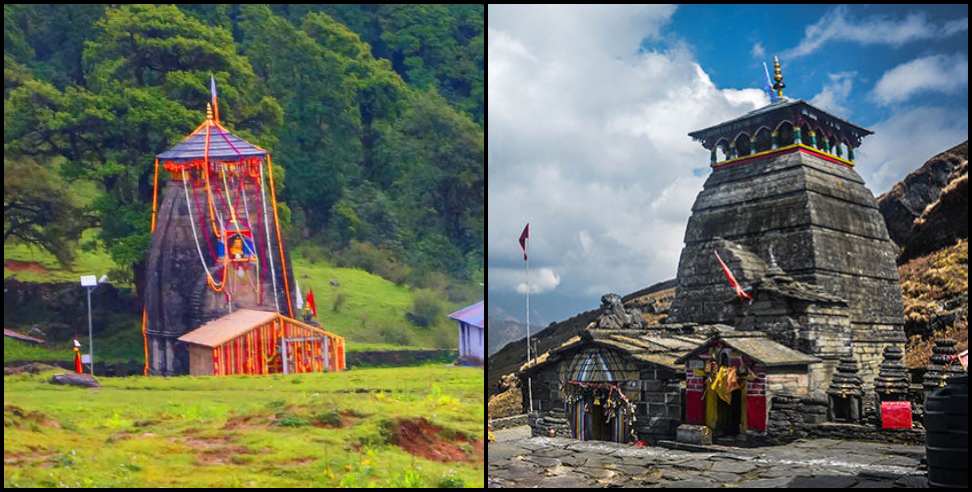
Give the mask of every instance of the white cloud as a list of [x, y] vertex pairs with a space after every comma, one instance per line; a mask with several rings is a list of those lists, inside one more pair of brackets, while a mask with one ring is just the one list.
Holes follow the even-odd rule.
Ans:
[[560, 276], [551, 268], [546, 267], [538, 268], [531, 268], [529, 274], [529, 282], [527, 282], [527, 274], [525, 268], [491, 268], [489, 274], [490, 289], [495, 288], [507, 291], [514, 291], [520, 294], [526, 294], [528, 283], [531, 294], [537, 294], [551, 291], [557, 288], [561, 281]]
[[512, 293], [522, 282], [522, 260], [516, 240], [525, 222], [531, 222], [531, 265], [556, 272], [556, 296], [589, 297], [594, 305], [604, 292], [626, 293], [674, 276], [691, 207], [708, 171], [709, 154], [686, 133], [725, 121], [770, 102], [761, 89], [721, 89], [715, 86], [687, 46], [676, 44], [667, 50], [639, 51], [643, 37], [658, 37], [674, 9], [660, 6], [534, 7], [490, 5], [489, 10], [488, 47], [488, 226], [489, 290]]
[[963, 53], [958, 53], [951, 55], [933, 55], [915, 59], [897, 66], [885, 72], [875, 86], [871, 96], [878, 103], [884, 105], [903, 102], [916, 93], [927, 91], [936, 91], [946, 93], [955, 93], [967, 87], [968, 79], [968, 64], [967, 55]]
[[968, 17], [947, 22], [940, 26], [931, 21], [925, 13], [911, 13], [902, 18], [880, 15], [859, 19], [850, 18], [847, 6], [838, 6], [824, 15], [819, 21], [807, 27], [803, 38], [797, 46], [781, 53], [780, 57], [791, 59], [812, 54], [830, 41], [849, 41], [864, 44], [881, 44], [897, 46], [910, 42], [953, 35], [968, 30]]
[[887, 191], [897, 182], [926, 162], [929, 158], [963, 141], [968, 139], [968, 108], [917, 107], [900, 111], [889, 118], [872, 126], [874, 135], [865, 138], [856, 158], [857, 169], [876, 196]]
[[517, 293], [526, 294], [528, 287], [531, 294], [535, 294], [549, 291], [555, 289], [560, 283], [560, 278], [551, 268], [542, 268], [530, 271], [530, 275], [529, 282], [523, 282], [517, 285], [516, 289]]
[[838, 116], [847, 119], [850, 115], [850, 110], [847, 106], [848, 98], [853, 87], [854, 78], [856, 77], [856, 72], [852, 71], [828, 74], [829, 82], [823, 87], [822, 91], [813, 97], [810, 102], [813, 105]]
[[761, 42], [756, 42], [753, 46], [751, 52], [752, 57], [756, 59], [762, 59], [765, 55], [765, 49]]

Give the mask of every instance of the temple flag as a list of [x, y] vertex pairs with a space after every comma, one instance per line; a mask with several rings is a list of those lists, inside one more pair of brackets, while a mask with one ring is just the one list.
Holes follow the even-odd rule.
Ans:
[[213, 76], [211, 72], [211, 101], [214, 113], [215, 122], [219, 122], [218, 98], [217, 93], [215, 81]]
[[529, 222], [523, 230], [519, 238], [519, 243], [521, 246], [522, 251], [523, 249], [524, 261], [528, 260], [527, 259], [526, 241], [529, 237]]
[[299, 280], [296, 280], [296, 306], [298, 310], [302, 309], [303, 307], [303, 297], [300, 290], [299, 284]]
[[314, 295], [312, 289], [310, 289], [306, 299], [308, 307], [312, 312], [315, 318], [317, 316], [316, 304], [315, 302]]
[[771, 103], [776, 102], [777, 98], [776, 94], [773, 91], [770, 76], [768, 72], [768, 68], [765, 62], [763, 62], [766, 79], [766, 84], [764, 88], [770, 98]]
[[738, 283], [732, 273], [716, 251], [714, 250], [717, 259], [720, 264], [725, 275], [731, 287], [740, 299], [752, 300], [751, 295], [743, 290]]

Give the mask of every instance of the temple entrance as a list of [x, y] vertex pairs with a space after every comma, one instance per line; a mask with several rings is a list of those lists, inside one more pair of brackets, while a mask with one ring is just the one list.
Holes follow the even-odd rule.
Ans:
[[572, 437], [581, 440], [594, 440], [618, 442], [626, 442], [630, 429], [629, 417], [625, 411], [618, 412], [616, 406], [608, 405], [603, 397], [581, 399], [571, 404], [569, 409], [570, 425]]
[[746, 431], [746, 399], [747, 383], [737, 375], [737, 367], [730, 365], [728, 352], [723, 352], [719, 358], [719, 364], [713, 368], [706, 383], [705, 400], [705, 423], [712, 431], [713, 437], [734, 437]]
[[585, 440], [595, 440], [610, 441], [614, 440], [611, 434], [611, 427], [607, 422], [607, 416], [605, 413], [603, 405], [591, 405], [591, 410], [589, 416], [590, 424], [588, 428], [590, 434]]
[[713, 433], [714, 436], [735, 436], [740, 433], [740, 429], [742, 417], [742, 397], [741, 390], [737, 389], [732, 391], [731, 396], [731, 402], [727, 403], [721, 399], [718, 399], [717, 417], [716, 426]]

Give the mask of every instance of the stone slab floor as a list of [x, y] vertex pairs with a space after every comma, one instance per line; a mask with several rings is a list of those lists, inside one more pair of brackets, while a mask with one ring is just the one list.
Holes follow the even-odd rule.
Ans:
[[488, 486], [492, 488], [515, 487], [733, 487], [854, 488], [927, 487], [924, 468], [919, 466], [924, 454], [924, 447], [825, 439], [801, 440], [788, 445], [747, 449], [719, 447], [712, 451], [694, 452], [657, 447], [635, 448], [629, 445], [595, 441], [583, 442], [563, 438], [529, 437], [528, 428], [515, 428], [497, 431], [497, 441], [488, 444]]

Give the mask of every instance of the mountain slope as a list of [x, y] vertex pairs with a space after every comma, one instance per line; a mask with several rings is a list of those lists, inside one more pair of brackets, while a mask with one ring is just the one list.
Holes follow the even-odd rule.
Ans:
[[898, 267], [905, 311], [905, 332], [908, 337], [905, 362], [910, 368], [921, 368], [928, 364], [935, 337], [945, 336], [956, 340], [958, 351], [965, 350], [968, 344], [968, 175], [968, 143], [964, 142], [933, 157], [877, 199], [892, 238], [899, 247]]
[[900, 247], [899, 264], [909, 259], [918, 257], [954, 243], [956, 239], [968, 237], [967, 176], [968, 154], [968, 142], [966, 141], [933, 157], [887, 192], [877, 198], [878, 206], [885, 219], [891, 239]]

